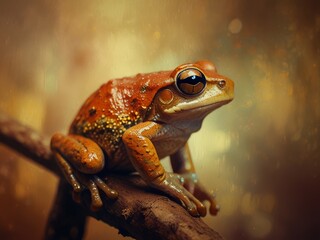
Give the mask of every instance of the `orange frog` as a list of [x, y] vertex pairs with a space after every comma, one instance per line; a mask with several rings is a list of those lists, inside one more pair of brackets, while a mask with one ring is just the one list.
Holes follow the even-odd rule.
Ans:
[[[137, 76], [111, 80], [103, 85], [87, 99], [71, 125], [68, 136], [57, 133], [51, 138], [51, 148], [57, 161], [68, 181], [72, 185], [74, 192], [79, 193], [85, 188], [90, 190], [92, 208], [97, 209], [103, 205], [100, 195], [99, 188], [109, 198], [116, 199], [119, 194], [105, 183], [104, 176], [109, 172], [138, 172], [147, 184], [181, 201], [183, 205], [192, 216], [206, 216], [206, 208], [202, 202], [206, 200], [210, 202], [210, 213], [214, 215], [220, 210], [213, 197], [199, 182], [192, 161], [187, 142], [191, 134], [199, 130], [205, 116], [214, 110], [231, 101], [234, 95], [234, 85], [232, 80], [218, 74], [213, 63], [206, 61], [200, 61], [195, 63], [179, 65], [175, 70], [135, 75]], [[159, 160], [169, 155], [173, 171], [177, 174], [166, 172]]]

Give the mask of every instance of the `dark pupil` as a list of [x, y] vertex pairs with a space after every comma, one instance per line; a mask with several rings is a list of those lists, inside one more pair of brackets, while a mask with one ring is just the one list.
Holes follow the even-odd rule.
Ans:
[[177, 80], [177, 86], [179, 90], [185, 94], [192, 95], [194, 95], [200, 93], [204, 88], [206, 84], [206, 80], [203, 74], [199, 71], [195, 69], [188, 69], [183, 71], [178, 75]]

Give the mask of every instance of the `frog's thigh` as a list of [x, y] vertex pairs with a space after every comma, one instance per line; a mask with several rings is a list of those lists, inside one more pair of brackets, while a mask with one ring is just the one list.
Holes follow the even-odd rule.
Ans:
[[149, 183], [160, 182], [164, 181], [165, 175], [165, 170], [161, 164], [155, 148], [151, 141], [152, 137], [156, 136], [157, 132], [161, 129], [161, 125], [153, 122], [143, 122], [128, 129], [124, 134], [122, 138], [127, 150], [127, 152], [132, 163], [135, 168], [140, 174], [143, 179]]
[[59, 154], [68, 162], [72, 165], [78, 170], [83, 173], [90, 174], [94, 174], [99, 172], [103, 169], [105, 161], [103, 152], [99, 146], [95, 142], [90, 139], [77, 135], [69, 135], [65, 136], [61, 134], [57, 133], [52, 137], [51, 142], [51, 149], [55, 152]]

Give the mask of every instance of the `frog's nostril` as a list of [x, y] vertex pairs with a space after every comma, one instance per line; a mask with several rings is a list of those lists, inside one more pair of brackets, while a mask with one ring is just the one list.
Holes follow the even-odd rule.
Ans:
[[219, 88], [223, 89], [223, 87], [224, 89], [226, 85], [226, 81], [224, 80], [220, 80], [222, 81], [218, 81], [218, 84]]

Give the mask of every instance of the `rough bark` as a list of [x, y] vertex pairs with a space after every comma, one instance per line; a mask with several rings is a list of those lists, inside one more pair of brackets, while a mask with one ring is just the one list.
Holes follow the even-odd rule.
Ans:
[[[82, 203], [79, 205], [71, 200], [70, 187], [63, 179], [60, 182], [57, 195], [56, 200], [51, 212], [46, 231], [46, 239], [60, 239], [67, 236], [70, 239], [81, 239], [85, 228], [85, 216], [89, 215], [119, 229], [119, 233], [139, 239], [223, 239], [220, 235], [204, 223], [201, 218], [195, 218], [189, 215], [187, 211], [179, 204], [160, 193], [148, 187], [139, 176], [135, 175], [128, 176], [118, 175], [109, 175], [107, 181], [108, 185], [119, 192], [119, 199], [111, 201], [104, 198], [104, 208], [98, 211], [92, 211], [89, 206], [89, 195], [85, 191], [81, 197]], [[10, 118], [4, 114], [0, 112], [0, 143], [4, 144], [33, 161], [37, 163], [55, 175], [61, 178], [61, 173], [52, 157], [50, 150], [43, 137], [33, 130]]]

